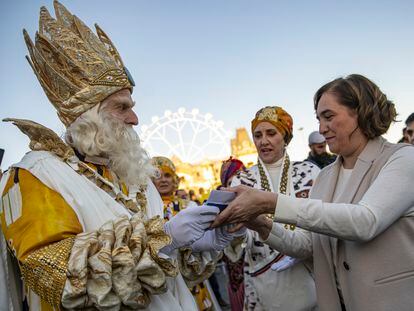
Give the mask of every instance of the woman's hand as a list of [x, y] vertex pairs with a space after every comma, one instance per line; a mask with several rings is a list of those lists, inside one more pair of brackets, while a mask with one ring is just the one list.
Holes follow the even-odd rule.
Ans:
[[249, 222], [244, 224], [246, 228], [256, 231], [259, 235], [262, 240], [267, 240], [268, 237], [272, 229], [273, 223], [273, 222], [270, 218], [265, 215], [259, 215], [258, 217]]
[[273, 221], [265, 215], [259, 215], [258, 217], [254, 219], [247, 223], [240, 223], [228, 229], [228, 233], [232, 233], [236, 232], [244, 227], [257, 232], [262, 240], [267, 240], [268, 237], [272, 229], [273, 223]]
[[[236, 193], [236, 197], [216, 218], [212, 225], [213, 228], [226, 224], [242, 224], [246, 225], [255, 219], [260, 215], [263, 214], [273, 213], [277, 202], [277, 194], [263, 191], [241, 185], [236, 187], [222, 189], [222, 190], [234, 192]], [[235, 230], [239, 229], [239, 226], [235, 226]]]

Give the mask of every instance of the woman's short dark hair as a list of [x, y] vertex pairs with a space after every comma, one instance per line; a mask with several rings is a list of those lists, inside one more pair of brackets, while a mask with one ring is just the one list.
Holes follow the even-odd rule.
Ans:
[[380, 136], [387, 132], [392, 122], [394, 122], [397, 114], [393, 102], [387, 99], [387, 96], [381, 91], [377, 85], [367, 78], [358, 74], [353, 74], [343, 78], [338, 78], [322, 86], [316, 93], [314, 97], [314, 107], [316, 111], [320, 99], [324, 93], [328, 92], [336, 96], [339, 103], [355, 111], [358, 117], [358, 126], [366, 137], [370, 139]]

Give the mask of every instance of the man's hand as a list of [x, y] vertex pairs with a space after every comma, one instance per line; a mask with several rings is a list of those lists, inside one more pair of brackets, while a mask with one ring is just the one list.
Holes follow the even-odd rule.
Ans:
[[[273, 213], [277, 202], [277, 194], [270, 192], [266, 192], [242, 185], [235, 187], [222, 189], [228, 191], [235, 192], [237, 196], [217, 217], [213, 222], [212, 227], [215, 228], [224, 224], [246, 224], [255, 219], [262, 214]], [[238, 229], [242, 226], [240, 225], [233, 229]]]
[[192, 250], [195, 252], [210, 251], [210, 250], [221, 251], [230, 244], [232, 240], [238, 237], [243, 237], [246, 233], [246, 228], [244, 227], [237, 231], [233, 233], [229, 233], [226, 229], [226, 227], [214, 228], [216, 229], [206, 231], [202, 238], [201, 238], [191, 245]]
[[219, 208], [212, 206], [207, 206], [191, 206], [182, 210], [170, 220], [164, 224], [164, 229], [167, 234], [171, 236], [172, 240], [171, 245], [166, 246], [163, 250], [164, 253], [168, 253], [177, 248], [187, 246], [193, 243], [197, 240], [201, 238], [214, 220], [219, 212]]

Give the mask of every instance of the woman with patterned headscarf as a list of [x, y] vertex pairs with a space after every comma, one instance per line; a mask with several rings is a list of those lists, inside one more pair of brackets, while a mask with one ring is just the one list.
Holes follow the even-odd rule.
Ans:
[[[263, 243], [255, 231], [248, 230], [244, 241], [238, 245], [234, 243], [225, 249], [225, 254], [234, 261], [238, 260], [245, 250], [245, 267], [244, 271], [245, 293], [244, 303], [247, 310], [287, 310], [291, 311], [302, 310], [313, 310], [316, 306], [316, 298], [314, 282], [308, 267], [302, 262], [275, 250]], [[291, 162], [287, 153], [286, 149], [293, 136], [293, 121], [290, 115], [280, 107], [264, 107], [258, 111], [251, 123], [252, 136], [259, 156], [257, 164], [245, 172], [240, 172], [230, 186], [242, 184], [267, 191], [287, 194], [298, 197], [307, 197], [314, 179], [320, 170], [310, 162]], [[285, 230], [303, 230], [292, 226], [286, 226]]]

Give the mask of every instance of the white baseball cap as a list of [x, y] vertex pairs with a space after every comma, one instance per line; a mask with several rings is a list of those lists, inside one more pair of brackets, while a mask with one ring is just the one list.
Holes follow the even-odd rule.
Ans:
[[326, 141], [326, 140], [323, 135], [322, 135], [317, 131], [315, 131], [310, 134], [308, 139], [309, 145], [322, 143]]

